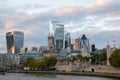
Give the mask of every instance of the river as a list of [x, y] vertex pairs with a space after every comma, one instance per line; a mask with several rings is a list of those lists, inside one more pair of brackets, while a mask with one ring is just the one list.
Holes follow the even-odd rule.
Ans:
[[32, 74], [18, 73], [6, 73], [6, 75], [0, 75], [0, 80], [120, 80], [118, 79], [107, 78], [97, 77], [83, 76], [67, 75], [62, 75], [48, 74]]

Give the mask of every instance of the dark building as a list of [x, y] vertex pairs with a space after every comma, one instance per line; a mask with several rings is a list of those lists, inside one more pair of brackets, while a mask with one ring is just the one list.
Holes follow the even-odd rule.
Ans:
[[24, 41], [24, 33], [20, 31], [12, 31], [14, 32], [10, 32], [6, 33], [6, 37], [7, 47], [7, 52], [11, 54], [16, 54], [20, 53], [20, 49], [23, 47]]
[[95, 44], [92, 44], [92, 51], [93, 53], [96, 49], [95, 48]]
[[71, 38], [70, 33], [66, 33], [65, 36], [65, 48], [69, 48], [67, 47], [71, 48]]

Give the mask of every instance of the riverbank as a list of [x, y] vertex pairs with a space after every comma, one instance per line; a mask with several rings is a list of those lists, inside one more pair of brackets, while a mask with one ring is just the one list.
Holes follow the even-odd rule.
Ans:
[[55, 74], [68, 75], [72, 75], [85, 76], [89, 76], [102, 77], [112, 78], [116, 78], [120, 79], [120, 74], [114, 73], [108, 73], [94, 72], [64, 72], [50, 71], [7, 71], [7, 73], [24, 73], [37, 74]]

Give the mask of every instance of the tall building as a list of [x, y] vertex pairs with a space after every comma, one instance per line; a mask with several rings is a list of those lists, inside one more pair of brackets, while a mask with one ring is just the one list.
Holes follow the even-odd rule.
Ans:
[[7, 52], [11, 54], [16, 54], [20, 53], [20, 49], [23, 47], [24, 41], [24, 33], [20, 31], [12, 31], [14, 32], [10, 32], [6, 33], [6, 37], [7, 47]]
[[65, 33], [65, 48], [71, 48], [71, 38], [70, 33]]
[[83, 33], [83, 37], [82, 35], [80, 42], [81, 40], [80, 44], [81, 42], [81, 50], [82, 56], [90, 56], [91, 48], [90, 40], [88, 39], [87, 38]]
[[60, 50], [65, 47], [65, 42], [64, 29], [64, 25], [60, 25], [58, 26], [60, 27], [56, 28], [54, 38], [54, 43], [55, 49]]
[[94, 52], [96, 50], [95, 45], [96, 44], [92, 44], [92, 52]]
[[73, 42], [73, 48], [74, 46], [73, 50], [76, 51], [80, 51], [81, 50], [80, 39], [81, 41], [80, 37], [76, 39], [75, 38], [75, 42]]
[[54, 34], [57, 27], [58, 23], [57, 21], [50, 21], [50, 25], [48, 37], [48, 47], [49, 49], [53, 49], [54, 47]]
[[60, 50], [64, 48], [69, 48], [67, 47], [71, 48], [71, 40], [70, 33], [66, 32], [64, 28], [64, 25], [63, 25], [56, 21], [50, 21], [50, 26], [48, 38], [48, 45], [49, 49], [53, 49]]

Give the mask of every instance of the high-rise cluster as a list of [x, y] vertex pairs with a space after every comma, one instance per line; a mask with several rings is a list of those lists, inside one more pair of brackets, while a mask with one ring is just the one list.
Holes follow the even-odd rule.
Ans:
[[71, 44], [71, 40], [70, 33], [69, 33], [66, 31], [65, 30], [64, 25], [59, 23], [60, 22], [54, 21], [50, 21], [50, 29], [48, 37], [48, 45], [49, 49], [53, 49], [60, 50], [66, 48], [70, 47], [68, 48], [70, 48]]
[[73, 50], [78, 51], [80, 51], [82, 56], [90, 56], [90, 52], [91, 54], [92, 50], [91, 46], [92, 48], [90, 39], [88, 39], [85, 35], [84, 33], [81, 38], [79, 38], [75, 39], [75, 42], [73, 44]]

